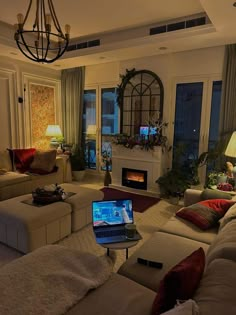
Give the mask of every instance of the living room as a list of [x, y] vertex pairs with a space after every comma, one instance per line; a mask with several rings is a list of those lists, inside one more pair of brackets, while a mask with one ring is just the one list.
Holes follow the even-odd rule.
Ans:
[[[176, 86], [180, 84], [201, 82], [203, 84], [202, 99], [201, 133], [199, 135], [199, 153], [208, 149], [209, 123], [211, 114], [212, 88], [214, 82], [222, 81], [226, 46], [236, 42], [236, 36], [233, 31], [233, 14], [235, 10], [231, 1], [217, 2], [212, 4], [210, 0], [183, 0], [182, 9], [171, 1], [150, 1], [149, 11], [145, 12], [146, 20], [138, 20], [137, 16], [132, 17], [124, 1], [119, 4], [120, 15], [125, 11], [123, 23], [114, 25], [114, 37], [107, 31], [113, 28], [107, 24], [107, 29], [96, 29], [96, 18], [91, 17], [92, 22], [90, 33], [86, 34], [86, 23], [82, 32], [81, 40], [93, 39], [93, 34], [100, 34], [111, 41], [103, 46], [65, 52], [63, 56], [51, 64], [39, 64], [32, 62], [22, 55], [15, 44], [13, 26], [17, 13], [25, 11], [28, 5], [16, 4], [14, 9], [1, 1], [2, 9], [0, 27], [1, 31], [0, 90], [2, 98], [0, 110], [0, 129], [2, 136], [0, 151], [10, 148], [33, 148], [47, 150], [51, 139], [44, 135], [48, 124], [55, 124], [61, 127], [66, 143], [73, 143], [65, 137], [67, 128], [64, 122], [63, 105], [62, 70], [85, 67], [84, 90], [96, 90], [96, 147], [97, 156], [95, 167], [87, 168], [84, 182], [75, 183], [77, 187], [100, 190], [103, 185], [104, 169], [102, 165], [102, 141], [101, 99], [102, 89], [117, 87], [128, 70], [134, 69], [151, 71], [161, 79], [164, 88], [163, 119], [168, 125], [165, 131], [170, 147], [173, 143], [176, 101]], [[135, 222], [143, 238], [137, 245], [129, 249], [130, 260], [125, 260], [124, 250], [113, 250], [110, 256], [115, 275], [87, 298], [82, 299], [75, 310], [63, 309], [63, 313], [74, 314], [94, 314], [93, 308], [97, 305], [97, 314], [151, 314], [152, 303], [155, 298], [159, 284], [165, 273], [185, 257], [202, 246], [207, 258], [208, 249], [215, 236], [217, 248], [219, 236], [215, 225], [213, 229], [205, 231], [184, 225], [183, 220], [172, 216], [180, 209], [180, 205], [171, 205], [168, 200], [162, 199], [142, 213], [134, 212]], [[161, 7], [173, 10], [163, 13], [161, 22], [171, 21], [202, 13], [207, 14], [211, 22], [194, 30], [181, 30], [165, 35], [142, 36], [130, 39], [129, 31], [134, 34], [139, 28], [156, 24], [155, 9], [159, 12]], [[95, 254], [107, 262], [106, 249], [96, 243], [90, 224], [59, 241], [59, 245], [63, 245], [66, 249], [63, 253], [55, 246], [55, 254], [59, 257], [75, 256], [75, 267], [79, 259], [72, 250], [77, 249]], [[213, 305], [215, 314], [222, 314], [223, 305], [227, 305], [230, 314], [234, 314], [235, 308], [232, 293], [228, 293], [229, 301], [218, 302], [220, 293], [213, 290], [214, 284], [210, 283], [205, 305], [201, 288], [205, 289], [205, 277], [195, 299], [193, 294], [186, 296], [191, 310], [190, 314], [194, 314], [195, 302], [189, 299], [193, 298], [202, 307], [204, 315], [210, 314]], [[226, 273], [226, 279], [230, 281], [235, 269], [234, 251], [230, 252], [230, 243], [226, 246], [226, 254], [221, 252], [221, 247], [210, 251], [208, 265], [211, 273], [219, 274], [219, 278]], [[61, 18], [64, 4], [54, 4], [58, 17], [62, 24], [71, 23], [72, 32], [79, 29], [82, 7], [87, 13], [96, 4], [90, 2], [75, 4], [67, 2], [67, 11], [71, 7], [74, 12], [79, 11], [76, 25], [70, 22], [75, 20], [67, 13]], [[22, 253], [0, 243], [0, 266], [10, 266]], [[160, 174], [164, 174], [167, 168], [172, 166], [172, 151], [162, 153]], [[137, 264], [137, 256], [152, 261], [162, 261], [164, 268], [160, 269]], [[32, 266], [32, 262], [26, 257], [32, 257], [34, 264], [39, 258], [36, 251], [36, 256], [24, 255], [24, 264]], [[188, 196], [192, 203], [199, 202], [198, 192], [190, 191]], [[141, 15], [144, 10], [142, 1], [133, 1], [132, 6], [137, 5], [137, 13]], [[107, 11], [102, 13], [107, 17], [114, 9], [114, 5], [106, 1]], [[28, 274], [15, 264], [9, 272], [16, 270], [27, 278]], [[47, 259], [51, 260], [47, 253], [39, 252], [45, 265]], [[71, 44], [80, 37], [79, 32], [71, 34]], [[93, 12], [102, 15], [101, 3]], [[149, 249], [146, 254], [142, 246], [148, 240]], [[222, 225], [222, 233], [230, 218], [226, 217]], [[217, 302], [211, 304], [211, 290]], [[230, 231], [231, 242], [235, 242], [234, 232]], [[38, 313], [46, 312], [45, 308], [38, 308]], [[77, 202], [72, 202], [72, 207], [80, 203], [81, 199]], [[12, 309], [4, 314], [15, 314]], [[18, 304], [22, 296], [16, 299], [14, 303]], [[120, 300], [124, 301], [124, 307], [120, 307]], [[158, 197], [158, 185], [156, 184], [156, 197]], [[158, 253], [154, 253], [153, 247], [158, 248]], [[226, 230], [223, 240], [227, 242]], [[225, 282], [220, 288], [225, 291]], [[50, 295], [50, 299], [61, 299]], [[152, 314], [158, 314], [157, 310], [152, 310]], [[122, 39], [116, 42], [116, 35]], [[106, 306], [103, 300], [109, 300]], [[6, 295], [13, 294], [8, 290]], [[62, 294], [67, 297], [68, 291]], [[99, 265], [99, 261], [95, 260], [95, 264]], [[103, 15], [100, 20], [106, 20]], [[140, 249], [137, 255], [132, 255]], [[214, 258], [219, 261], [214, 264]], [[220, 260], [227, 261], [225, 265]], [[148, 280], [144, 279], [143, 275], [147, 276]], [[30, 313], [28, 308], [25, 314]], [[49, 248], [53, 254], [54, 249]], [[202, 172], [201, 179], [205, 176]], [[115, 273], [120, 269], [120, 274]]]

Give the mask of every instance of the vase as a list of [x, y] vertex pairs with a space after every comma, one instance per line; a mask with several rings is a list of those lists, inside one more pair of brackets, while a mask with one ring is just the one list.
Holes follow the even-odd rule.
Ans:
[[111, 185], [111, 175], [109, 171], [107, 170], [106, 169], [104, 180], [104, 186], [109, 186], [110, 183]]

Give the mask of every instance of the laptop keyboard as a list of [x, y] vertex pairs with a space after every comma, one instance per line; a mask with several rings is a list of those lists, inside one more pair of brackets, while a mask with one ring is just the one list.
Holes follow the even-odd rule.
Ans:
[[103, 237], [115, 236], [124, 235], [124, 230], [114, 230], [112, 231], [106, 231], [96, 232], [96, 237], [100, 238]]

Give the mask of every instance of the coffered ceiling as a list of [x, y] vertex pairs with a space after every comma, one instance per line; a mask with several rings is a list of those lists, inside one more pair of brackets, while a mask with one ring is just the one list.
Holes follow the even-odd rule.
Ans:
[[[90, 0], [54, 0], [55, 9], [61, 26], [69, 23], [71, 27], [71, 44], [100, 39], [100, 46], [93, 47], [66, 52], [63, 57], [49, 66], [56, 69], [60, 69], [84, 65], [88, 65], [122, 60], [141, 57], [216, 46], [223, 45], [236, 42], [236, 9], [233, 5], [234, 1], [230, 0], [135, 0], [102, 0], [98, 1]], [[14, 41], [14, 30], [13, 26], [16, 22], [17, 13], [25, 13], [28, 6], [29, 0], [9, 0], [0, 0], [0, 56], [7, 56], [29, 62], [18, 50]], [[205, 14], [210, 19], [208, 24], [188, 29], [184, 29], [150, 36], [149, 32], [150, 28], [200, 15]]]

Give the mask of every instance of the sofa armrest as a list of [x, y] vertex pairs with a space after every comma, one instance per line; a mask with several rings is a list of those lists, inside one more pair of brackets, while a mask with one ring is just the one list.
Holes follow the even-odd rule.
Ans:
[[200, 197], [202, 192], [203, 191], [199, 190], [191, 189], [187, 189], [184, 194], [184, 206], [188, 206], [192, 204], [194, 204], [202, 200], [201, 199]]

